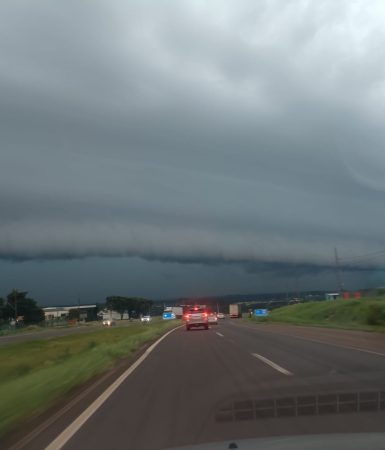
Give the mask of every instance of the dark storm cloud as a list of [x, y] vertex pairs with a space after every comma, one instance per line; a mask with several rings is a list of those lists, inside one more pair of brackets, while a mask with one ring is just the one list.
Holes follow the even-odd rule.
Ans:
[[294, 1], [228, 2], [73, 2], [3, 2], [0, 8], [0, 128], [1, 144], [0, 167], [0, 257], [14, 259], [61, 259], [94, 256], [138, 256], [149, 260], [238, 264], [274, 272], [301, 268], [304, 272], [325, 269], [333, 264], [333, 246], [338, 246], [341, 254], [354, 255], [385, 248], [384, 228], [385, 222], [383, 167], [385, 163], [383, 122], [384, 31], [385, 13], [379, 1], [367, 8], [365, 2], [329, 1], [307, 3]]

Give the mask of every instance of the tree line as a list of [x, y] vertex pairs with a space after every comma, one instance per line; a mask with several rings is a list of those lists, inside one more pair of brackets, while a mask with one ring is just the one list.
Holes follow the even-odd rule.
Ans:
[[106, 308], [109, 310], [113, 310], [119, 313], [122, 319], [125, 313], [127, 313], [129, 317], [138, 317], [141, 315], [149, 315], [150, 311], [154, 301], [139, 297], [129, 297], [115, 296], [111, 296], [106, 298]]
[[[13, 290], [5, 297], [0, 299], [0, 325], [8, 323], [23, 325], [35, 324], [44, 321], [45, 317], [43, 309], [39, 307], [36, 301], [28, 296], [28, 292]], [[105, 299], [105, 304], [99, 304], [95, 307], [97, 311], [104, 309], [117, 311], [121, 316], [122, 319], [126, 312], [129, 317], [138, 317], [149, 314], [153, 305], [153, 301], [139, 297], [110, 296]], [[75, 309], [69, 312], [68, 319], [79, 319], [79, 311]]]
[[13, 289], [5, 298], [0, 298], [0, 323], [7, 323], [11, 322], [27, 324], [32, 324], [42, 322], [44, 319], [44, 311], [37, 305], [36, 301], [28, 296], [28, 292], [21, 292]]

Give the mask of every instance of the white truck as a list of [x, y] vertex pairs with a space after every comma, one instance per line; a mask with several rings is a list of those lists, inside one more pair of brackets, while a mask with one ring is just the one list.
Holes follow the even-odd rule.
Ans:
[[163, 318], [166, 319], [181, 319], [183, 316], [183, 307], [179, 306], [173, 306], [171, 307], [165, 307], [163, 314]]
[[240, 318], [241, 316], [241, 310], [240, 305], [236, 304], [230, 304], [229, 307], [229, 317], [232, 318]]
[[170, 308], [174, 314], [176, 319], [181, 319], [183, 316], [183, 307], [179, 306], [174, 306]]

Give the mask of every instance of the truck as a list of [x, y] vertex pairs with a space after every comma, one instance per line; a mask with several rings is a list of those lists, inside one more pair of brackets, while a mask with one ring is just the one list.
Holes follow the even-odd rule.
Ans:
[[232, 318], [240, 318], [241, 316], [241, 310], [240, 305], [236, 304], [230, 304], [229, 307], [229, 317]]
[[163, 317], [165, 319], [181, 319], [183, 316], [183, 307], [179, 306], [173, 306], [171, 307], [166, 307], [164, 308]]
[[171, 307], [171, 309], [174, 314], [176, 318], [177, 319], [181, 319], [183, 316], [183, 307], [181, 306], [175, 306]]

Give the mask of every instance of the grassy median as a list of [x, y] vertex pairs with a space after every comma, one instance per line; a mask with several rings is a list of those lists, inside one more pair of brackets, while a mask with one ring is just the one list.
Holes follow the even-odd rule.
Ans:
[[131, 323], [123, 327], [106, 328], [80, 334], [46, 340], [37, 340], [0, 347], [0, 436], [7, 432], [19, 422], [33, 414], [41, 413], [71, 391], [74, 387], [78, 386], [112, 366], [116, 360], [127, 357], [145, 343], [154, 339], [179, 324], [180, 322], [156, 320], [149, 324]]
[[273, 323], [286, 323], [298, 325], [317, 326], [360, 330], [385, 332], [385, 299], [383, 298], [368, 298], [345, 300], [342, 299], [333, 301], [309, 302], [292, 305], [279, 308], [273, 310], [268, 317], [259, 319], [255, 317], [251, 320], [258, 322]]

